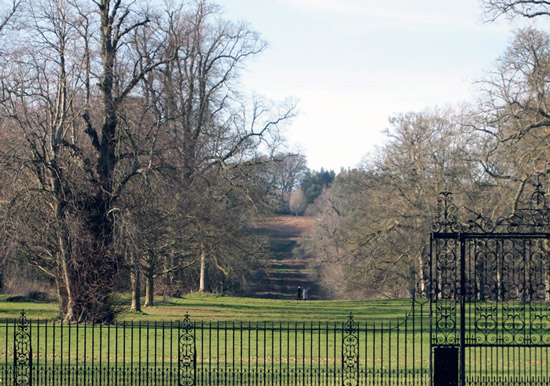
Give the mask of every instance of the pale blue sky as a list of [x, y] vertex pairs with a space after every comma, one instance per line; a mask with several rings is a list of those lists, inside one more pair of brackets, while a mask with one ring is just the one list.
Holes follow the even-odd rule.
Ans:
[[247, 89], [271, 99], [294, 98], [298, 100], [299, 114], [284, 131], [291, 149], [298, 149], [307, 156], [310, 168], [339, 170], [357, 165], [367, 153], [384, 142], [383, 132], [388, 126], [388, 118], [394, 114], [421, 110], [427, 107], [452, 105], [475, 98], [474, 81], [482, 77], [504, 51], [517, 27], [505, 20], [492, 24], [483, 23], [479, 0], [394, 0], [389, 2], [369, 0], [218, 0], [229, 19], [247, 21], [269, 44], [269, 49], [258, 58], [249, 63], [241, 81]]

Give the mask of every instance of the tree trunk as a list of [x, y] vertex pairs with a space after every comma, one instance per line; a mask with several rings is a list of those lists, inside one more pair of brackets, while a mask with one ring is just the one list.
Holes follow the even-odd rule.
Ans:
[[61, 282], [61, 275], [57, 274], [55, 281], [56, 285], [57, 297], [58, 297], [59, 307], [60, 317], [64, 318], [65, 314], [66, 306], [66, 297], [63, 292], [63, 286]]
[[419, 268], [418, 273], [418, 282], [420, 294], [420, 296], [429, 296], [429, 294], [426, 294], [426, 288], [425, 283], [426, 285], [425, 278], [425, 272], [424, 270], [425, 266], [423, 256], [422, 254], [419, 254], [418, 258]]
[[133, 265], [130, 278], [131, 282], [131, 294], [132, 292], [131, 299], [131, 310], [141, 312], [141, 304], [140, 299], [141, 287], [140, 272], [139, 267], [134, 257]]
[[73, 291], [75, 277], [70, 257], [71, 250], [70, 252], [69, 242], [66, 229], [66, 219], [62, 204], [58, 203], [56, 210], [56, 215], [60, 228], [57, 235], [59, 252], [58, 255], [58, 265], [60, 269], [62, 288], [58, 293], [63, 297], [62, 306], [63, 318], [68, 322], [76, 321], [75, 310], [75, 301], [76, 297]]
[[199, 292], [202, 292], [201, 293], [206, 291], [206, 252], [203, 247], [202, 251], [201, 249], [200, 269], [199, 288]]
[[154, 270], [152, 265], [149, 265], [145, 271], [146, 290], [145, 297], [145, 304], [143, 305], [150, 307], [154, 306]]

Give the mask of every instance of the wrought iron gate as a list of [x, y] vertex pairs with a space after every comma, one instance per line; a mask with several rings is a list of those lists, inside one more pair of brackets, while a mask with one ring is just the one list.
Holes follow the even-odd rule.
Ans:
[[441, 192], [431, 235], [431, 308], [432, 322], [431, 343], [434, 367], [434, 384], [487, 385], [511, 384], [516, 385], [548, 385], [550, 380], [550, 211], [541, 184], [537, 183], [527, 207], [517, 211], [511, 216], [494, 221], [480, 216], [475, 220], [464, 223], [459, 222], [457, 216], [458, 209], [450, 192]]

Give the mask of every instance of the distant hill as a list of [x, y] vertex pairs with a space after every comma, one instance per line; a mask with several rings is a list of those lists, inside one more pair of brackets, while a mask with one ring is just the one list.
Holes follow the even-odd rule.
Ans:
[[253, 226], [256, 232], [269, 237], [269, 255], [264, 267], [256, 271], [250, 284], [250, 291], [249, 296], [265, 298], [284, 299], [296, 299], [298, 286], [308, 288], [308, 299], [319, 299], [318, 287], [311, 280], [309, 276], [308, 261], [295, 255], [294, 250], [302, 233], [311, 228], [314, 219], [310, 217], [294, 216], [278, 216], [256, 221]]

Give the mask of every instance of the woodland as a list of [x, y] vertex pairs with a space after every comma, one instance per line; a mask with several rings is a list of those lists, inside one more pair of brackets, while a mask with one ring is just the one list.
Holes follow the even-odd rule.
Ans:
[[[141, 294], [145, 293], [145, 305], [153, 305], [155, 293], [176, 296], [192, 291], [217, 291], [237, 294], [247, 287], [247, 274], [252, 267], [261, 267], [268, 241], [253, 229], [254, 219], [288, 213], [315, 218], [313, 225], [301, 238], [296, 253], [309, 258], [312, 274], [321, 285], [326, 298], [404, 297], [425, 287], [430, 228], [438, 192], [447, 188], [453, 191], [466, 217], [507, 215], [523, 206], [537, 180], [549, 187], [550, 103], [545, 91], [550, 88], [550, 33], [528, 27], [515, 32], [514, 39], [477, 84], [478, 93], [461, 106], [437, 107], [390, 116], [386, 142], [355, 168], [336, 172], [308, 170], [305, 156], [287, 151], [281, 131], [297, 113], [294, 101], [271, 101], [244, 93], [238, 79], [247, 62], [267, 49], [266, 42], [245, 24], [226, 20], [217, 5], [205, 0], [154, 5], [144, 1], [104, 0], [15, 0], [3, 2], [0, 26], [0, 225], [0, 290], [37, 281], [51, 286], [59, 302], [61, 317], [67, 321], [111, 322], [118, 310], [112, 295], [123, 290], [132, 293], [132, 310], [141, 310]], [[481, 3], [488, 21], [501, 17], [548, 18], [550, 3], [543, 1], [487, 0]]]

